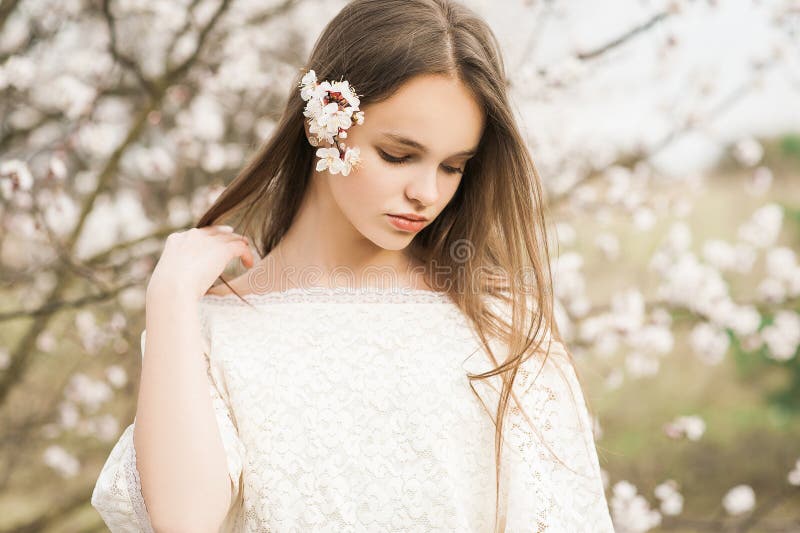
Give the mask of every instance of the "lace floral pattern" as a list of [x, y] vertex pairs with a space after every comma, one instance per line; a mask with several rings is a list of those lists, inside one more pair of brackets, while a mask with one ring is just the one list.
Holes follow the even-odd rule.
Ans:
[[[202, 297], [200, 308], [209, 357], [209, 383], [228, 460], [232, 486], [232, 506], [221, 531], [250, 532], [339, 531], [493, 531], [495, 499], [494, 422], [487, 412], [496, 406], [498, 381], [469, 381], [465, 373], [484, 371], [488, 362], [464, 316], [445, 294], [419, 290], [384, 293], [379, 290], [317, 291], [292, 290], [244, 296], [249, 306], [234, 295]], [[560, 353], [563, 347], [553, 342], [549, 360], [537, 377], [541, 360], [531, 358], [521, 370], [513, 388], [523, 406], [510, 406], [501, 474], [508, 489], [504, 531], [612, 531], [588, 416], [578, 385]], [[136, 498], [138, 476], [125, 477], [124, 449], [132, 449], [132, 425], [122, 435], [102, 471], [92, 501], [112, 531], [146, 531], [141, 522], [143, 503]], [[118, 478], [132, 480], [122, 495], [107, 488]], [[562, 467], [547, 451], [548, 446], [568, 467]], [[529, 414], [537, 432], [531, 430], [522, 412]]]
[[[261, 304], [322, 303], [326, 304], [333, 303], [345, 304], [360, 303], [445, 303], [450, 302], [450, 297], [444, 292], [408, 288], [384, 289], [377, 287], [347, 288], [312, 287], [314, 288], [290, 288], [279, 291], [260, 293], [248, 293], [241, 296], [245, 301], [255, 304]], [[241, 304], [241, 299], [235, 294], [216, 295], [212, 294], [205, 294], [203, 301], [220, 305], [237, 306]]]
[[[507, 502], [505, 531], [535, 531], [606, 532], [614, 530], [607, 508], [599, 461], [592, 431], [593, 427], [575, 371], [562, 344], [547, 336], [542, 349], [549, 350], [547, 358], [533, 357], [523, 362], [514, 383], [504, 426], [505, 456], [501, 463], [501, 478], [506, 490]], [[496, 411], [502, 383], [497, 375], [486, 380], [474, 382], [475, 391], [493, 415]], [[469, 358], [463, 367], [474, 373], [485, 372], [492, 367], [480, 352]], [[495, 344], [498, 353], [504, 355], [501, 345]]]
[[[136, 464], [136, 456], [133, 437], [135, 425], [135, 420], [124, 431], [116, 443], [104, 465], [91, 497], [91, 504], [99, 513], [107, 525], [115, 532], [131, 532], [154, 533], [141, 491], [141, 484]], [[145, 331], [141, 335], [141, 354], [144, 354]]]

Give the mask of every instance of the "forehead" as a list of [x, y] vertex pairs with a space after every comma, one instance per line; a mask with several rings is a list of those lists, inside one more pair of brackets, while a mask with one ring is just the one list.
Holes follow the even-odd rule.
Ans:
[[445, 155], [473, 148], [478, 145], [483, 127], [484, 116], [482, 108], [471, 92], [459, 80], [439, 75], [424, 75], [413, 78], [402, 85], [387, 100], [361, 107], [365, 115], [364, 124], [358, 127], [374, 133], [389, 131], [412, 138], [427, 147], [432, 152]]

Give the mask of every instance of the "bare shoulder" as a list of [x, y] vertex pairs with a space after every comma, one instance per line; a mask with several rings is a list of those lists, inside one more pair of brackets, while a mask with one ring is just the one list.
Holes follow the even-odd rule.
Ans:
[[272, 290], [269, 282], [268, 269], [266, 264], [263, 260], [257, 262], [254, 266], [232, 280], [227, 280], [227, 285], [220, 281], [206, 292], [206, 295], [224, 296], [234, 294], [231, 290], [231, 288], [238, 294], [243, 296], [247, 294], [268, 292]]

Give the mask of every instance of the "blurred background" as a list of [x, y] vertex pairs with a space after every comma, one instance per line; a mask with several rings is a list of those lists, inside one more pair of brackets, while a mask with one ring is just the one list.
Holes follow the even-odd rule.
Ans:
[[[800, 2], [793, 0], [612, 0], [465, 0], [489, 21], [501, 42], [518, 118], [542, 177], [557, 240], [553, 255], [559, 324], [578, 363], [596, 419], [595, 434], [614, 523], [619, 532], [670, 531], [800, 532], [800, 127]], [[329, 0], [1, 0], [0, 19], [0, 531], [106, 531], [89, 500], [97, 476], [120, 432], [133, 420], [140, 364], [139, 337], [144, 324], [144, 291], [167, 234], [190, 227], [268, 135], [316, 36], [345, 2]]]

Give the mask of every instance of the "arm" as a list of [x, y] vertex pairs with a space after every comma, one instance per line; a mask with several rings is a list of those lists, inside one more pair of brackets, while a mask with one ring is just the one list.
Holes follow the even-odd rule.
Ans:
[[171, 234], [148, 285], [146, 299], [146, 333], [142, 332], [142, 368], [135, 420], [119, 439], [103, 467], [92, 495], [92, 504], [113, 532], [162, 531], [216, 531], [233, 516], [231, 503], [241, 495], [239, 491], [244, 448], [233, 422], [218, 371], [211, 359], [210, 336], [199, 300], [230, 260], [238, 255], [248, 267], [253, 266], [253, 257], [244, 238], [233, 233], [231, 227], [209, 226]]
[[[563, 345], [553, 338], [547, 358], [543, 364], [544, 354], [538, 353], [523, 362], [513, 384], [503, 428], [504, 444], [501, 457], [500, 484], [506, 499], [504, 529], [509, 532], [528, 531], [537, 527], [543, 530], [606, 533], [614, 531], [606, 498], [588, 410], [573, 366]], [[473, 389], [494, 421], [502, 383], [499, 376], [493, 376], [487, 380], [473, 380]], [[465, 360], [464, 368], [472, 373], [484, 372], [494, 367], [479, 353]], [[494, 344], [504, 357], [506, 347], [495, 340]]]
[[156, 530], [173, 531], [218, 531], [231, 503], [232, 483], [229, 477], [225, 451], [214, 412], [203, 352], [206, 348], [201, 340], [198, 305], [195, 299], [161, 299], [156, 292], [148, 294], [146, 321], [147, 337], [137, 404], [134, 440], [142, 493], [152, 522]]
[[553, 339], [547, 359], [542, 365], [542, 357], [533, 357], [524, 363], [513, 389], [520, 404], [510, 403], [509, 412], [508, 441], [509, 445], [508, 472], [512, 493], [509, 502], [509, 527], [513, 524], [535, 523], [536, 517], [555, 530], [584, 531], [609, 533], [614, 531], [606, 499], [592, 428], [592, 424], [576, 372], [562, 343]]
[[[101, 471], [92, 494], [91, 503], [112, 533], [132, 532], [154, 533], [148, 511], [142, 493], [141, 482], [134, 443], [134, 433], [138, 423], [135, 418], [133, 423], [126, 428], [114, 446]], [[231, 485], [230, 499], [242, 502], [240, 488], [243, 458], [245, 451], [226, 400], [225, 389], [217, 386], [220, 377], [208, 358], [204, 357], [207, 369], [206, 378], [206, 389], [212, 403], [215, 417], [226, 453], [227, 469]], [[143, 356], [146, 349], [147, 330], [141, 333], [141, 352]], [[179, 528], [162, 527], [159, 523], [157, 531], [171, 531]], [[208, 340], [205, 334], [201, 338], [208, 349]]]

